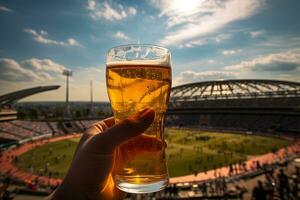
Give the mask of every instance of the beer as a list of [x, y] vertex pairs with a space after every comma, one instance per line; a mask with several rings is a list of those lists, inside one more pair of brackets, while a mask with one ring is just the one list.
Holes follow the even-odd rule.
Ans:
[[148, 129], [140, 135], [120, 145], [116, 151], [115, 163], [114, 170], [115, 174], [114, 178], [117, 185], [120, 189], [129, 192], [139, 193], [152, 192], [159, 190], [165, 187], [168, 182], [168, 174], [166, 165], [164, 135], [164, 120], [168, 102], [171, 86], [171, 66], [152, 63], [142, 62], [121, 62], [113, 64], [107, 64], [106, 72], [106, 76], [108, 93], [116, 123], [140, 111], [145, 108], [153, 108], [155, 111], [155, 119]]

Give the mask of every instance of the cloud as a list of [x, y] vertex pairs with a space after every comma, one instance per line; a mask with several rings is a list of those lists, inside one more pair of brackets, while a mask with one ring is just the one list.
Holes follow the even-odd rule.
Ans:
[[169, 30], [165, 36], [160, 41], [161, 45], [174, 46], [190, 42], [191, 41], [197, 40], [212, 34], [231, 23], [251, 17], [259, 11], [265, 0], [253, 0], [249, 1], [231, 0], [226, 1], [220, 0], [202, 0], [204, 1], [192, 0], [179, 1], [173, 0], [152, 0], [151, 2], [153, 6], [160, 10], [160, 16], [163, 16], [167, 18], [167, 26]]
[[225, 66], [224, 69], [229, 70], [241, 70], [254, 71], [258, 72], [259, 71], [280, 72], [286, 72], [299, 71], [300, 69], [300, 49], [298, 48], [299, 49], [294, 49], [279, 53], [275, 53], [261, 56], [258, 56], [258, 57], [248, 61], [243, 61], [238, 64], [235, 65]]
[[78, 46], [82, 47], [82, 46], [78, 41], [73, 38], [69, 38], [67, 41], [67, 45], [72, 46]]
[[130, 39], [126, 34], [120, 31], [117, 32], [112, 36], [117, 39], [128, 40]]
[[45, 44], [56, 45], [67, 47], [74, 46], [82, 47], [82, 46], [78, 41], [73, 38], [68, 38], [67, 41], [59, 41], [47, 38], [49, 37], [49, 36], [47, 31], [43, 30], [38, 31], [31, 29], [24, 29], [24, 33], [25, 32], [29, 34], [33, 37], [33, 39], [39, 43]]
[[1, 58], [3, 59], [0, 59], [0, 74], [1, 80], [14, 81], [23, 81], [40, 80], [40, 77], [36, 74], [30, 70], [28, 70], [24, 68], [18, 63], [12, 59], [5, 58]]
[[253, 38], [255, 38], [265, 34], [267, 32], [264, 30], [256, 30], [258, 31], [254, 31], [250, 32], [250, 36]]
[[129, 16], [135, 16], [137, 12], [137, 10], [133, 7], [125, 8], [120, 4], [110, 4], [106, 1], [102, 2], [97, 2], [94, 0], [88, 0], [87, 7], [87, 8], [89, 11], [90, 17], [95, 20], [99, 20], [104, 19], [110, 21], [119, 21], [124, 19], [128, 17]]
[[132, 16], [136, 15], [137, 12], [135, 8], [133, 7], [129, 7], [128, 11], [129, 15], [133, 15]]
[[190, 48], [197, 46], [201, 46], [207, 44], [208, 40], [206, 39], [197, 39], [199, 40], [195, 40], [182, 44], [179, 45], [179, 48], [185, 48], [183, 47]]
[[181, 44], [179, 44], [179, 48], [184, 48], [184, 47], [188, 48], [192, 48], [193, 47], [205, 45], [209, 43], [221, 43], [231, 38], [232, 34], [217, 34], [219, 35], [215, 35], [207, 37], [203, 37], [199, 39], [192, 40]]
[[277, 36], [271, 35], [267, 35], [269, 36], [265, 38], [259, 42], [255, 42], [251, 45], [255, 46], [256, 50], [258, 48], [262, 48], [264, 49], [269, 48], [272, 50], [276, 49], [280, 50], [287, 49], [299, 48], [300, 44], [300, 38], [298, 35], [292, 36], [288, 35], [290, 36], [283, 35], [281, 36], [275, 35]]
[[0, 6], [0, 11], [11, 12], [12, 12], [12, 10], [4, 6]]
[[232, 35], [230, 34], [220, 34], [212, 38], [216, 43], [220, 43], [231, 38]]
[[234, 72], [220, 71], [211, 71], [197, 72], [188, 70], [182, 72], [176, 77], [175, 77], [173, 82], [174, 86], [186, 83], [190, 83], [195, 82], [212, 80], [231, 79], [236, 77], [236, 75]]
[[236, 54], [241, 52], [241, 50], [239, 49], [237, 50], [226, 50], [222, 51], [222, 54], [228, 56]]
[[[0, 95], [22, 89], [44, 85], [61, 85], [60, 89], [50, 92], [43, 93], [31, 96], [23, 100], [26, 101], [61, 101], [65, 100], [65, 78], [60, 74], [67, 67], [50, 59], [42, 59], [34, 58], [18, 61], [8, 58], [0, 58], [0, 86]], [[94, 100], [99, 101], [108, 100], [106, 88], [105, 75], [105, 66], [96, 66], [72, 67], [73, 75], [70, 79], [70, 101], [88, 101], [90, 98], [90, 80], [93, 80], [94, 94]]]
[[27, 60], [21, 61], [21, 65], [27, 68], [39, 71], [45, 71], [59, 73], [59, 74], [63, 72], [66, 68], [64, 66], [57, 63], [49, 59], [42, 59], [32, 58]]
[[1, 80], [7, 81], [18, 82], [22, 82], [43, 81], [47, 81], [52, 80], [56, 78], [60, 75], [62, 71], [65, 67], [49, 59], [40, 59], [34, 58], [18, 62], [12, 59], [6, 58], [1, 58], [0, 61], [0, 76]]

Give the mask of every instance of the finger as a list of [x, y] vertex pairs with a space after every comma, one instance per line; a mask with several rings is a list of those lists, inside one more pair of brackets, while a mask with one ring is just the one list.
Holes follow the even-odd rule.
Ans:
[[78, 151], [82, 146], [87, 139], [95, 135], [103, 132], [107, 129], [113, 125], [114, 125], [115, 121], [113, 117], [112, 117], [105, 119], [92, 124], [84, 133], [82, 136], [76, 149], [74, 155], [76, 155]]
[[102, 134], [95, 135], [91, 140], [89, 147], [91, 151], [96, 153], [100, 151], [102, 153], [113, 154], [114, 148], [123, 142], [129, 139], [139, 135], [145, 131], [150, 125], [154, 121], [155, 113], [153, 109], [147, 108], [124, 120], [108, 129]]
[[85, 132], [83, 136], [82, 141], [83, 142], [90, 137], [103, 132], [107, 129], [115, 124], [115, 121], [113, 117], [111, 117], [97, 122], [91, 125]]
[[115, 125], [115, 121], [114, 117], [109, 117], [111, 118], [108, 118], [104, 120], [103, 120], [106, 125], [108, 128], [114, 125]]
[[89, 136], [94, 135], [95, 135], [102, 132], [108, 128], [108, 127], [104, 120], [100, 120], [102, 121], [99, 121], [95, 123], [92, 124], [85, 132], [85, 134]]

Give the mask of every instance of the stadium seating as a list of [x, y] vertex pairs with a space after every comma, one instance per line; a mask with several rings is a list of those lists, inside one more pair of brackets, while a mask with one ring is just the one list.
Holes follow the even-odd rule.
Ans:
[[9, 123], [11, 122], [1, 122], [0, 125], [0, 130], [9, 134], [19, 136], [21, 138], [31, 137], [35, 135], [39, 135], [35, 132], [31, 131], [27, 129], [21, 128], [23, 127], [17, 126], [16, 125]]
[[[28, 121], [14, 120], [16, 121], [4, 122], [0, 122], [0, 137], [9, 139], [18, 140], [30, 137], [47, 134], [62, 135], [66, 133], [71, 133], [76, 132], [76, 133], [84, 131], [87, 128], [92, 124], [98, 121], [96, 120], [88, 120], [76, 121], [64, 122], [64, 128], [62, 127], [60, 122], [48, 122], [32, 121]], [[68, 131], [64, 130], [68, 128]]]
[[180, 126], [201, 128], [205, 128], [229, 130], [245, 131], [260, 132], [280, 132], [293, 133], [300, 132], [300, 116], [292, 116], [270, 115], [260, 115], [238, 114], [221, 114], [191, 114], [168, 116], [167, 119], [167, 125], [172, 126]]
[[49, 129], [49, 126], [45, 123], [47, 122], [37, 122], [27, 121], [23, 121], [15, 120], [17, 121], [9, 122], [12, 124], [34, 132], [37, 134], [47, 134], [52, 133], [51, 129]]

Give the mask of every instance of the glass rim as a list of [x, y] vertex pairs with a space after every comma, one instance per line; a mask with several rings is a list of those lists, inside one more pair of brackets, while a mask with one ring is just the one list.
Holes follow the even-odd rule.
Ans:
[[106, 55], [108, 55], [108, 54], [111, 50], [123, 47], [135, 46], [148, 47], [154, 47], [159, 49], [166, 50], [166, 53], [170, 53], [170, 50], [168, 48], [153, 44], [143, 43], [145, 44], [132, 43], [128, 43], [130, 44], [126, 44], [114, 46], [110, 48], [107, 50]]

